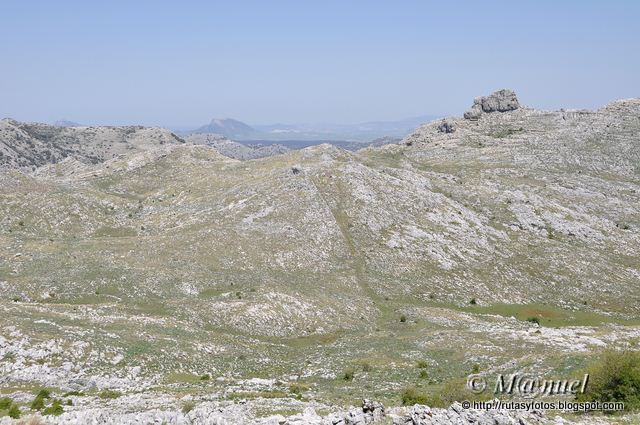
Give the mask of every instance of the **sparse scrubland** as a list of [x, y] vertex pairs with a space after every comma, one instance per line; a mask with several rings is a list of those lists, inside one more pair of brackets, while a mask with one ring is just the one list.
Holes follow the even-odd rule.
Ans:
[[[446, 408], [455, 401], [492, 398], [490, 393], [471, 396], [463, 385], [470, 372], [490, 377], [517, 372], [569, 380], [591, 370], [591, 389], [578, 400], [624, 400], [628, 409], [620, 415], [560, 413], [570, 422], [635, 421], [640, 391], [637, 350], [640, 335], [640, 99], [613, 102], [597, 111], [540, 111], [515, 105], [509, 101], [479, 100], [466, 118], [448, 118], [423, 125], [399, 144], [348, 152], [325, 144], [245, 162], [225, 157], [210, 146], [190, 144], [164, 130], [137, 128], [55, 128], [6, 120], [0, 121], [0, 365], [0, 424], [12, 423], [10, 417], [44, 416], [48, 424], [85, 423], [105, 412], [126, 422], [138, 414], [162, 424], [188, 417], [195, 425], [219, 418], [241, 424], [288, 418], [289, 423], [323, 423], [309, 408], [325, 416], [370, 399], [382, 402], [398, 424], [407, 415], [414, 403]], [[553, 422], [558, 411], [528, 421]]]

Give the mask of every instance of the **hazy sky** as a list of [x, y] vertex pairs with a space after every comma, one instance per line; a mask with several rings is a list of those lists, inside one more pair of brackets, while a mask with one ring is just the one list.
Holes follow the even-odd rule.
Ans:
[[640, 96], [640, 1], [472, 1], [466, 2], [314, 0], [270, 1], [60, 1], [0, 0], [0, 117], [49, 122], [63, 118], [88, 124], [196, 125], [207, 122], [213, 117], [233, 117], [250, 123], [389, 120], [428, 114], [460, 114], [471, 105], [473, 97], [502, 87], [514, 88], [524, 104], [546, 109], [565, 107], [598, 107], [613, 99]]

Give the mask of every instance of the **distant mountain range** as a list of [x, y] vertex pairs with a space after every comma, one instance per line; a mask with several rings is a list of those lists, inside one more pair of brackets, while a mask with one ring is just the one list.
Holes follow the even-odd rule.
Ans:
[[401, 138], [409, 134], [422, 124], [433, 120], [439, 117], [427, 115], [395, 121], [375, 121], [353, 124], [318, 123], [314, 124], [282, 124], [250, 125], [234, 119], [214, 119], [208, 124], [191, 131], [179, 131], [182, 135], [211, 133], [219, 134], [236, 141], [302, 141], [335, 140], [351, 142], [367, 142], [384, 137]]

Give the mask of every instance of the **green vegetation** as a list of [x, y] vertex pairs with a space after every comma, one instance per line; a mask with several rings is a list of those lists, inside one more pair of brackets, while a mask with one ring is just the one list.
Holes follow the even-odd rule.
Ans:
[[41, 389], [37, 394], [30, 406], [31, 409], [34, 410], [38, 411], [42, 410], [45, 406], [45, 400], [49, 398], [50, 398], [50, 391], [46, 389]]
[[309, 390], [309, 385], [300, 382], [296, 382], [289, 385], [289, 391], [294, 394], [298, 396], [300, 396], [305, 392]]
[[208, 374], [204, 374], [202, 375], [201, 375], [199, 379], [201, 380], [199, 381], [205, 381], [210, 380], [210, 375]]
[[0, 415], [1, 417], [4, 411], [8, 416], [14, 419], [18, 419], [21, 415], [20, 409], [18, 405], [14, 403], [12, 399], [7, 397], [2, 397], [4, 398], [0, 398]]
[[401, 315], [400, 317], [400, 321], [401, 323], [405, 323], [407, 320], [407, 319], [406, 315]]
[[21, 415], [21, 412], [19, 406], [15, 404], [12, 404], [8, 410], [7, 414], [8, 414], [9, 417], [15, 419], [19, 419]]
[[99, 397], [103, 399], [116, 399], [118, 398], [123, 394], [118, 391], [113, 390], [109, 390], [107, 389], [99, 393]]
[[61, 400], [57, 399], [52, 402], [51, 406], [48, 407], [43, 410], [43, 414], [46, 415], [52, 415], [57, 416], [61, 415], [64, 411]]
[[576, 395], [578, 401], [624, 402], [626, 411], [640, 410], [640, 351], [606, 351], [600, 357], [588, 370], [589, 378], [586, 393]]
[[476, 298], [472, 298], [469, 302], [470, 305], [476, 305], [477, 303], [477, 302]]
[[355, 373], [354, 369], [350, 368], [348, 369], [347, 369], [343, 372], [342, 379], [346, 381], [351, 381], [354, 379]]
[[13, 403], [12, 399], [11, 399], [7, 397], [3, 397], [5, 398], [0, 398], [0, 410], [8, 410], [11, 406]]
[[287, 393], [280, 391], [259, 391], [255, 392], [236, 392], [229, 395], [229, 399], [244, 399], [261, 398], [270, 399], [281, 398], [285, 398], [289, 395]]
[[401, 397], [401, 401], [403, 406], [411, 406], [415, 404], [427, 404], [430, 398], [426, 394], [422, 393], [415, 387], [409, 387], [402, 391]]
[[186, 401], [188, 402], [184, 402], [181, 409], [183, 414], [187, 414], [195, 408], [195, 403], [191, 401]]
[[532, 316], [534, 317], [529, 317], [525, 320], [528, 322], [533, 323], [539, 325], [540, 325], [540, 319], [538, 317]]
[[421, 360], [419, 360], [416, 365], [418, 366], [416, 367], [420, 369], [424, 369], [428, 368], [429, 365], [427, 361]]
[[440, 389], [433, 393], [428, 393], [421, 391], [417, 386], [412, 386], [405, 389], [401, 394], [402, 405], [409, 406], [415, 404], [425, 404], [431, 407], [439, 407], [444, 408], [450, 406], [454, 401], [475, 400], [488, 400], [491, 396], [485, 393], [479, 394], [475, 394], [467, 389], [465, 379], [455, 379], [444, 384]]

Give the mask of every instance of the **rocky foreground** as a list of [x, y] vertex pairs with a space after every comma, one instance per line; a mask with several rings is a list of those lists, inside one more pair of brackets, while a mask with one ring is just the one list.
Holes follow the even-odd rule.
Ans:
[[[222, 407], [209, 403], [202, 404], [186, 412], [159, 409], [136, 413], [124, 413], [112, 410], [99, 409], [71, 412], [55, 417], [44, 417], [37, 415], [23, 420], [24, 423], [59, 425], [67, 424], [124, 425], [166, 424], [177, 425], [359, 425], [372, 424], [415, 425], [445, 425], [450, 424], [459, 425], [476, 424], [515, 425], [563, 423], [559, 418], [553, 420], [546, 418], [544, 414], [538, 411], [526, 412], [511, 412], [503, 410], [465, 410], [458, 402], [447, 409], [432, 409], [427, 406], [417, 405], [406, 408], [394, 408], [387, 412], [382, 404], [365, 400], [361, 408], [342, 412], [333, 413], [325, 416], [318, 415], [313, 407], [308, 407], [300, 414], [289, 416], [277, 415], [261, 418], [255, 418], [245, 404], [238, 404]], [[10, 420], [0, 420], [1, 425], [15, 423]]]

